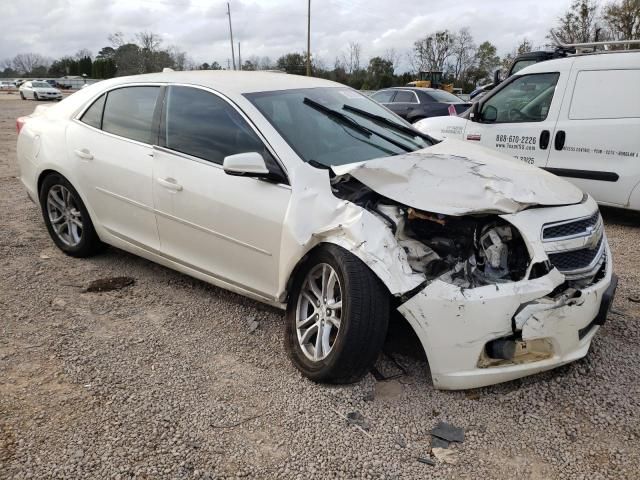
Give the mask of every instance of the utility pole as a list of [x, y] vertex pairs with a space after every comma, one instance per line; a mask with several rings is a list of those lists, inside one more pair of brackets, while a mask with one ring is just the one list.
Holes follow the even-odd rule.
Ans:
[[242, 70], [241, 53], [241, 44], [242, 43], [238, 42], [238, 70]]
[[311, 4], [311, 0], [308, 0], [308, 23], [307, 28], [308, 26], [307, 37], [307, 51], [306, 68], [306, 72], [307, 76], [311, 76], [311, 69], [310, 46], [310, 36], [311, 18], [310, 14]]
[[234, 49], [234, 45], [232, 29], [232, 23], [231, 19], [230, 6], [228, 2], [227, 3], [227, 7], [228, 11], [227, 14], [229, 18], [229, 22], [230, 38], [232, 57], [233, 65], [233, 70], [236, 70], [235, 55]]

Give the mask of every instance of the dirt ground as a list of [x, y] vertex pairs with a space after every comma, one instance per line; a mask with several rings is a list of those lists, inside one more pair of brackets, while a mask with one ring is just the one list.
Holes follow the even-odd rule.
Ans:
[[[283, 315], [277, 311], [112, 248], [92, 259], [73, 259], [58, 251], [48, 237], [38, 208], [28, 200], [17, 176], [15, 118], [31, 112], [37, 103], [0, 93], [0, 478], [272, 478], [516, 478], [521, 479], [574, 478], [637, 478], [640, 471], [640, 304], [630, 300], [640, 298], [640, 215], [605, 209], [603, 214], [620, 281], [613, 312], [596, 337], [588, 357], [570, 365], [522, 380], [467, 392], [438, 392], [432, 386], [426, 363], [410, 334], [397, 327], [385, 349], [406, 368], [406, 375], [380, 382], [370, 375], [356, 385], [337, 387], [317, 385], [303, 378], [290, 364], [283, 347]], [[439, 462], [433, 467], [416, 461], [429, 455], [430, 431], [440, 419], [466, 429], [465, 443], [452, 445], [456, 465]], [[132, 276], [136, 283], [112, 292], [83, 292], [90, 281], [113, 276]], [[360, 411], [366, 422], [364, 431], [348, 424], [343, 415]], [[381, 370], [397, 368], [386, 358], [378, 363]]]

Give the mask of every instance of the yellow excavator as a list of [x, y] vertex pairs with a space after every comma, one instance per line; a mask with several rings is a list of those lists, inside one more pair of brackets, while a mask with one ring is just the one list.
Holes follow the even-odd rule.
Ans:
[[409, 83], [405, 86], [414, 87], [429, 88], [442, 89], [452, 94], [454, 86], [452, 83], [442, 83], [443, 71], [420, 71], [418, 74], [418, 79]]

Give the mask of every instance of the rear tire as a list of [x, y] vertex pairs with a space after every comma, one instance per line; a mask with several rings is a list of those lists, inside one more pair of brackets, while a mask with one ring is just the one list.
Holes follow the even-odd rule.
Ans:
[[26, 100], [26, 98], [23, 93], [24, 92], [20, 92], [20, 96], [22, 100]]
[[341, 383], [350, 383], [360, 380], [373, 366], [384, 344], [389, 320], [389, 294], [379, 278], [359, 259], [344, 249], [335, 245], [323, 245], [314, 251], [296, 275], [287, 308], [286, 317], [286, 348], [293, 363], [303, 375], [316, 382]]
[[101, 242], [95, 230], [87, 210], [75, 188], [62, 176], [58, 174], [50, 174], [44, 180], [41, 187], [39, 198], [43, 217], [48, 231], [52, 239], [58, 248], [68, 255], [81, 258], [92, 256], [104, 249], [105, 245]]
[[39, 99], [39, 97], [37, 93], [35, 91], [34, 94], [34, 100], [38, 101]]

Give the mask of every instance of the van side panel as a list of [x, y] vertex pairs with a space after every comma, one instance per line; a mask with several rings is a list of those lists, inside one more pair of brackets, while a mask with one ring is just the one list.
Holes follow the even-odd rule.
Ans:
[[[640, 53], [619, 54], [576, 57], [570, 77], [568, 89], [559, 116], [547, 166], [553, 172], [566, 177], [584, 191], [589, 193], [601, 202], [622, 207], [630, 207], [631, 192], [640, 182]], [[564, 133], [564, 146], [559, 137]]]

